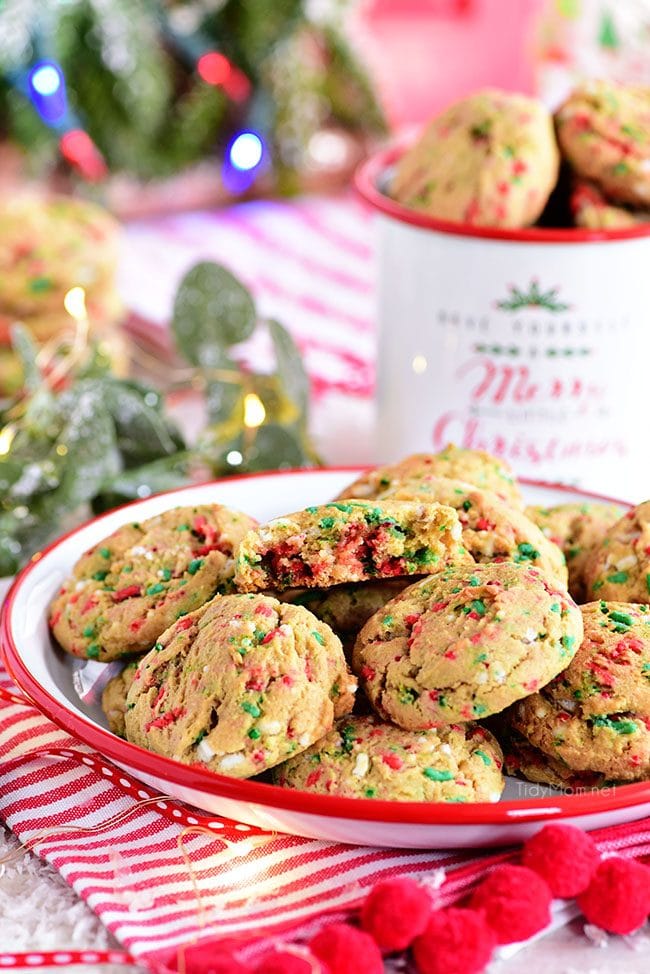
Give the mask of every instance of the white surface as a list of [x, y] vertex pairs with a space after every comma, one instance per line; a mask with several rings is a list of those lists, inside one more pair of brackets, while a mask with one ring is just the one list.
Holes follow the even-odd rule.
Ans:
[[[71, 679], [76, 661], [53, 647], [47, 625], [47, 608], [54, 594], [80, 555], [135, 515], [141, 520], [177, 504], [220, 502], [244, 510], [261, 520], [328, 500], [354, 477], [351, 472], [307, 471], [298, 473], [225, 481], [218, 484], [186, 488], [171, 495], [155, 497], [99, 518], [57, 544], [35, 564], [15, 597], [10, 623], [13, 639], [23, 660], [40, 685], [68, 712], [82, 716], [90, 731], [93, 725], [108, 728], [100, 706], [84, 704], [77, 696]], [[322, 799], [324, 814], [309, 814], [274, 806], [226, 798], [220, 793], [219, 776], [215, 776], [205, 788], [190, 788], [154, 774], [139, 771], [127, 764], [126, 768], [151, 785], [207, 811], [266, 828], [355, 843], [396, 847], [434, 848], [500, 845], [520, 840], [534, 831], [533, 816], [551, 814], [556, 808], [553, 790], [513, 780], [509, 785], [510, 797], [532, 799], [526, 807], [512, 811], [509, 823], [501, 825], [471, 825], [463, 822], [464, 807], [458, 807], [458, 825], [416, 824], [348, 819], [325, 813], [326, 799]], [[638, 818], [650, 812], [650, 804], [571, 819], [586, 829]], [[568, 497], [554, 488], [529, 487], [526, 498], [532, 503], [552, 504]]]

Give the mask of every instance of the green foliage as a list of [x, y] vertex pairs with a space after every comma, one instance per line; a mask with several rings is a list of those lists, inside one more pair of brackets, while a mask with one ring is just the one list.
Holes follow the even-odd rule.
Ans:
[[[36, 346], [25, 328], [15, 327], [12, 338], [23, 367], [24, 385], [19, 397], [0, 410], [0, 576], [13, 573], [25, 559], [89, 506], [96, 512], [186, 483], [194, 470], [218, 475], [298, 466], [317, 461], [307, 435], [308, 381], [296, 344], [277, 321], [259, 322], [252, 295], [222, 266], [203, 262], [186, 273], [175, 299], [172, 332], [180, 355], [191, 365], [192, 383], [203, 390], [207, 423], [190, 447], [166, 412], [163, 394], [151, 386], [135, 380], [115, 377], [99, 348], [89, 346], [85, 359], [68, 374], [63, 388], [52, 388], [47, 379], [67, 364], [65, 354], [43, 371], [39, 365]], [[259, 326], [268, 328], [275, 357], [275, 371], [255, 374], [243, 368], [233, 353], [233, 347], [249, 338]], [[261, 425], [245, 425], [245, 397], [256, 396], [265, 414]]]
[[[22, 90], [22, 78], [38, 57], [54, 57], [63, 68], [70, 108], [97, 145], [111, 171], [127, 171], [142, 179], [168, 176], [224, 145], [241, 124], [259, 124], [278, 156], [273, 165], [285, 170], [301, 161], [294, 149], [297, 132], [304, 145], [315, 128], [328, 121], [362, 133], [383, 130], [383, 119], [366, 77], [334, 25], [311, 22], [307, 0], [225, 0], [220, 4], [186, 4], [164, 0], [35, 0], [0, 0], [0, 128], [26, 149], [36, 170], [51, 168], [58, 158], [58, 132], [45, 126]], [[195, 69], [199, 56], [209, 50], [222, 51], [251, 82], [250, 103], [231, 102], [223, 89], [204, 82]], [[305, 47], [306, 35], [316, 36], [323, 55], [315, 85], [312, 70], [292, 73], [290, 93], [270, 80], [269, 64], [290, 45]], [[303, 105], [316, 97], [320, 110], [305, 124]], [[182, 26], [184, 6], [193, 6], [195, 22], [189, 32]], [[308, 44], [303, 64], [310, 61], [314, 46]]]

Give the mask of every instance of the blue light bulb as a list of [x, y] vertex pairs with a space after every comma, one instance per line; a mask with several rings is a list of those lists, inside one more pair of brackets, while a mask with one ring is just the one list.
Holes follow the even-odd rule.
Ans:
[[236, 169], [243, 172], [248, 172], [254, 169], [261, 163], [264, 153], [264, 145], [261, 138], [255, 132], [242, 132], [232, 141], [229, 151], [229, 159], [232, 166]]
[[67, 112], [67, 101], [64, 75], [59, 65], [52, 61], [40, 61], [30, 70], [28, 78], [28, 94], [36, 110], [41, 118], [46, 124], [55, 126], [63, 120]]

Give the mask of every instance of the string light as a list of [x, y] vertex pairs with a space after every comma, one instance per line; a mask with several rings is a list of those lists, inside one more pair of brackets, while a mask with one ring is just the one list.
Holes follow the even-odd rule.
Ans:
[[9, 452], [16, 433], [16, 427], [10, 424], [4, 427], [0, 432], [0, 456], [6, 456]]
[[257, 168], [263, 159], [264, 147], [262, 140], [259, 135], [253, 132], [247, 131], [236, 136], [229, 148], [229, 159], [232, 166], [239, 171], [248, 172]]
[[266, 417], [266, 410], [261, 400], [257, 394], [253, 393], [247, 393], [244, 398], [244, 425], [248, 428], [252, 429], [260, 427], [263, 424]]
[[89, 181], [96, 181], [105, 177], [108, 171], [105, 161], [95, 144], [87, 133], [81, 129], [76, 128], [68, 131], [62, 135], [59, 141], [59, 146], [62, 156], [69, 162]]
[[200, 77], [207, 83], [216, 86], [224, 85], [228, 80], [232, 73], [232, 67], [231, 63], [225, 55], [215, 51], [211, 51], [204, 54], [198, 59], [197, 66], [197, 71]]
[[62, 69], [56, 62], [43, 60], [34, 65], [28, 75], [28, 93], [34, 107], [43, 121], [50, 126], [55, 126], [62, 123], [67, 113], [67, 102], [65, 81]]
[[83, 287], [79, 286], [74, 286], [64, 295], [64, 307], [67, 313], [71, 315], [75, 320], [80, 321], [87, 317], [85, 298], [85, 291]]

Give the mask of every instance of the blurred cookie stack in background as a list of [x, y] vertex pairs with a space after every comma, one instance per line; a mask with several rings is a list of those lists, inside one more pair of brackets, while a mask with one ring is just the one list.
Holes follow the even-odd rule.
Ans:
[[40, 347], [52, 350], [62, 344], [74, 343], [86, 345], [92, 339], [98, 340], [118, 368], [124, 364], [125, 352], [117, 328], [123, 311], [115, 281], [118, 252], [119, 225], [107, 212], [93, 203], [65, 197], [23, 194], [5, 203], [0, 214], [0, 395], [6, 396], [20, 388], [22, 381], [21, 369], [11, 346], [11, 327], [16, 323], [24, 324]]

